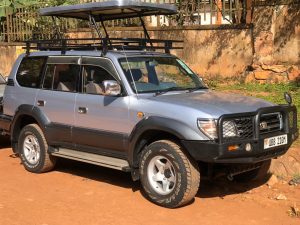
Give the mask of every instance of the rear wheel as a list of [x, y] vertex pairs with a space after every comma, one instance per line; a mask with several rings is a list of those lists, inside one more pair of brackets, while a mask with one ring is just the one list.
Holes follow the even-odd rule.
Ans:
[[19, 150], [18, 151], [20, 155], [21, 160], [26, 170], [35, 173], [41, 173], [46, 172], [52, 170], [55, 165], [56, 159], [52, 156], [48, 154], [48, 145], [41, 129], [37, 124], [31, 124], [26, 126], [22, 129], [19, 137], [18, 146]]
[[200, 175], [197, 163], [184, 153], [180, 146], [171, 141], [165, 140], [161, 140], [153, 143], [146, 147], [142, 153], [140, 164], [140, 176], [144, 192], [149, 200], [159, 205], [170, 208], [178, 207], [189, 203], [195, 196], [198, 190], [200, 181]]
[[263, 162], [262, 163], [259, 168], [243, 173], [235, 176], [234, 179], [237, 181], [241, 182], [256, 181], [260, 181], [266, 179], [268, 174], [270, 173], [271, 159]]

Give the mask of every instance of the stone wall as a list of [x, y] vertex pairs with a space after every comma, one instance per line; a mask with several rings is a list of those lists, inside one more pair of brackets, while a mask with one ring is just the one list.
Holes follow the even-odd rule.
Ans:
[[255, 82], [264, 83], [269, 82], [274, 83], [278, 83], [290, 81], [295, 81], [300, 82], [300, 4], [295, 4], [293, 5], [258, 7], [254, 8], [253, 20], [254, 26], [253, 34], [254, 38], [254, 49], [255, 51], [252, 69], [246, 79], [246, 82]]

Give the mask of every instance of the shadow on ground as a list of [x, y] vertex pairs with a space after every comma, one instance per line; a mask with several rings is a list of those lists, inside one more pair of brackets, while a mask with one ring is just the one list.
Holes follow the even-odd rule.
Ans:
[[0, 150], [5, 148], [9, 148], [11, 145], [9, 136], [1, 136], [0, 134]]
[[[83, 180], [90, 179], [99, 182], [104, 182], [116, 186], [118, 186], [129, 189], [132, 189], [133, 192], [137, 191], [141, 191], [141, 187], [139, 182], [132, 182], [130, 173], [126, 173], [119, 171], [107, 168], [97, 166], [74, 161], [71, 160], [59, 159], [58, 164], [56, 171], [71, 174], [77, 176], [82, 177]], [[246, 192], [252, 189], [262, 185], [267, 181], [257, 182], [240, 183], [233, 181], [231, 182], [224, 178], [219, 178], [212, 181], [205, 180], [201, 180], [200, 187], [196, 197], [203, 198], [209, 198], [218, 197], [222, 198], [229, 195], [237, 194]]]
[[93, 180], [99, 182], [104, 182], [115, 186], [119, 186], [125, 188], [131, 188], [134, 192], [139, 190], [139, 182], [133, 182], [131, 178], [131, 174], [116, 170], [98, 166], [79, 162], [71, 160], [63, 159], [59, 158], [55, 170], [61, 172], [70, 174], [81, 177], [85, 180]]
[[260, 186], [265, 184], [269, 178], [268, 176], [265, 180], [259, 181], [251, 181], [243, 183], [228, 180], [224, 177], [225, 178], [219, 178], [215, 180], [211, 181], [205, 180], [201, 181], [199, 190], [196, 196], [196, 197], [203, 198], [209, 198], [218, 197], [222, 198], [229, 195], [244, 193]]

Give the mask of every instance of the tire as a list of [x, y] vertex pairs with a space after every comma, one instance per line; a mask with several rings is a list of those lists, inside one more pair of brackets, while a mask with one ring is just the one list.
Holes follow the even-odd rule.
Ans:
[[198, 190], [200, 182], [200, 174], [198, 165], [195, 161], [185, 154], [181, 147], [172, 141], [164, 140], [158, 141], [151, 144], [144, 149], [141, 155], [139, 169], [141, 181], [144, 193], [149, 200], [161, 206], [169, 208], [174, 208], [182, 206], [192, 201], [194, 198]]
[[41, 173], [49, 171], [54, 168], [56, 162], [56, 158], [48, 154], [48, 145], [46, 141], [45, 137], [40, 127], [36, 124], [31, 124], [26, 126], [21, 130], [20, 135], [18, 141], [18, 150], [22, 163], [26, 170], [35, 173]]
[[239, 182], [259, 181], [267, 180], [266, 179], [268, 174], [270, 174], [271, 159], [268, 160], [263, 162], [262, 163], [259, 168], [255, 169], [251, 171], [246, 172], [235, 176], [234, 179], [235, 180]]

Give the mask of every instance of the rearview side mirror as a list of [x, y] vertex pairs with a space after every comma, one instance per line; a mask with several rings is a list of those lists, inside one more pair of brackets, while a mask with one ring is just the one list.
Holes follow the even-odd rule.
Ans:
[[104, 83], [103, 84], [105, 95], [110, 96], [117, 96], [121, 94], [121, 87], [117, 81], [113, 80], [106, 80], [102, 82]]

